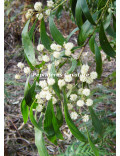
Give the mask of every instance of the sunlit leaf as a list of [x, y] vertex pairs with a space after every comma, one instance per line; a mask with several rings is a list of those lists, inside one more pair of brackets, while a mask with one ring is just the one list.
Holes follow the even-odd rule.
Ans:
[[28, 27], [30, 22], [30, 20], [28, 20], [22, 32], [22, 44], [24, 49], [25, 55], [29, 61], [28, 64], [29, 62], [34, 66], [36, 64], [35, 55], [35, 53], [33, 45], [31, 40], [30, 39], [28, 31]]
[[29, 108], [27, 104], [26, 106], [26, 102], [24, 98], [23, 99], [21, 103], [21, 110], [23, 118], [24, 123], [27, 123], [29, 111]]

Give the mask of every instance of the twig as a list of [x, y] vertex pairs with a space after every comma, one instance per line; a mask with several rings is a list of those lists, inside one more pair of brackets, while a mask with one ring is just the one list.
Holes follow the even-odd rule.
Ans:
[[17, 139], [22, 140], [24, 141], [29, 144], [31, 143], [27, 140], [23, 138], [17, 137], [19, 138], [13, 138], [5, 139], [5, 141], [12, 140], [19, 140]]
[[[80, 57], [86, 46], [94, 33], [97, 27], [97, 25], [94, 29], [93, 33], [92, 33], [86, 42], [83, 46], [78, 57], [79, 60], [80, 58]], [[109, 0], [105, 3], [107, 4], [103, 7], [103, 10], [100, 16], [100, 17], [97, 22], [96, 25], [99, 23], [104, 13], [106, 6], [108, 6], [110, 0]]]

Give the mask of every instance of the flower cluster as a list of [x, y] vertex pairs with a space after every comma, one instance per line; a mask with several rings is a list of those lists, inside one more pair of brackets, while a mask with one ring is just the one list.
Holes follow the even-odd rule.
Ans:
[[[73, 108], [73, 107], [75, 103], [77, 105], [80, 112], [79, 112], [82, 116], [83, 122], [87, 122], [89, 120], [89, 116], [87, 114], [83, 115], [82, 115], [81, 110], [82, 107], [86, 109], [86, 105], [88, 107], [93, 105], [93, 101], [90, 97], [89, 99], [90, 95], [90, 89], [82, 86], [82, 87], [79, 88], [76, 94], [74, 93], [69, 96], [70, 101], [71, 103], [68, 103], [68, 109], [73, 111], [71, 113], [70, 115], [73, 120], [76, 120], [78, 116], [78, 114]], [[89, 73], [89, 66], [85, 64], [81, 66], [80, 73], [80, 82], [81, 80], [83, 85], [83, 82], [87, 84], [91, 84], [93, 81], [93, 80], [97, 78], [97, 73], [95, 72], [94, 71], [89, 74], [88, 71]], [[71, 84], [68, 84], [71, 86], [67, 86], [67, 88], [68, 90], [72, 88]], [[73, 104], [71, 104], [72, 102]]]
[[[17, 65], [18, 68], [20, 68], [19, 74], [17, 74], [15, 75], [15, 79], [20, 79], [21, 77], [20, 71], [22, 71], [22, 69], [26, 75], [29, 75], [31, 71], [29, 67], [26, 67], [24, 68], [24, 64], [22, 62], [20, 62]], [[24, 68], [24, 69], [23, 68]]]
[[89, 67], [86, 63], [86, 65], [82, 65], [81, 70], [80, 81], [85, 82], [89, 84], [93, 83], [93, 80], [97, 78], [97, 73], [95, 72], [90, 72], [92, 73], [88, 74]]
[[[64, 43], [63, 48], [61, 45], [53, 43], [50, 47], [52, 48], [50, 49], [54, 52], [52, 54], [55, 60], [54, 61], [55, 66], [58, 66], [61, 62], [63, 60], [62, 55], [70, 56], [72, 52], [71, 51], [74, 45], [72, 44], [74, 43], [69, 42], [68, 43]], [[44, 54], [46, 53], [46, 51], [44, 45], [40, 44], [38, 44], [37, 49], [39, 52], [43, 52], [42, 56], [41, 53], [38, 57], [38, 61], [40, 61], [49, 62], [50, 60], [49, 56]], [[67, 76], [66, 77], [66, 82], [69, 81], [69, 82], [71, 81], [71, 77]], [[68, 52], [69, 50], [69, 55], [67, 52], [66, 54], [66, 50]]]
[[[38, 104], [36, 108], [37, 111], [40, 112], [44, 110], [45, 104], [48, 101], [52, 99], [53, 104], [56, 104], [58, 101], [57, 97], [53, 89], [53, 86], [56, 85], [59, 87], [61, 94], [64, 87], [65, 90], [66, 88], [66, 92], [68, 99], [68, 103], [67, 105], [70, 112], [70, 115], [73, 120], [76, 120], [80, 114], [82, 116], [83, 122], [87, 122], [89, 119], [89, 115], [85, 114], [82, 114], [82, 110], [89, 110], [86, 108], [93, 105], [93, 101], [90, 97], [91, 90], [88, 87], [89, 83], [90, 85], [97, 77], [97, 73], [93, 71], [91, 73], [90, 71], [90, 67], [86, 64], [81, 65], [78, 79], [77, 86], [73, 83], [75, 82], [73, 76], [72, 78], [72, 74], [64, 73], [64, 76], [60, 77], [56, 75], [62, 73], [62, 72], [58, 65], [60, 65], [66, 61], [68, 57], [69, 56], [73, 57], [72, 54], [72, 49], [74, 46], [74, 44], [70, 42], [67, 43], [63, 43], [65, 44], [62, 46], [58, 44], [54, 43], [51, 44], [51, 52], [47, 51], [44, 46], [43, 44], [38, 44], [37, 49], [40, 54], [38, 57], [38, 61], [40, 62], [44, 61], [45, 63], [44, 67], [42, 68], [42, 72], [46, 71], [47, 69], [47, 74], [48, 76], [46, 80], [40, 80], [38, 84], [41, 89], [40, 90], [36, 95], [35, 97]], [[22, 70], [24, 68], [24, 74], [28, 74], [27, 75], [31, 73], [29, 66], [25, 68], [23, 63], [19, 62], [17, 66]], [[52, 67], [57, 68], [55, 69], [56, 73], [55, 76], [57, 76], [57, 81], [54, 76], [51, 76]], [[35, 6], [35, 7], [38, 11], [43, 6], [38, 5], [40, 6]], [[18, 73], [15, 77], [16, 79], [20, 79], [20, 75]], [[77, 106], [75, 110], [74, 109], [74, 105], [76, 105]], [[83, 87], [83, 83], [87, 85], [84, 86]], [[65, 56], [67, 57], [62, 57]]]
[[[41, 80], [39, 83], [40, 88], [41, 86], [41, 91], [40, 92], [36, 94], [36, 97], [38, 105], [36, 109], [38, 112], [41, 112], [43, 108], [45, 105], [42, 105], [46, 103], [45, 102], [50, 100], [51, 98], [54, 105], [55, 104], [57, 103], [57, 98], [55, 97], [55, 93], [53, 89], [52, 90], [52, 85], [56, 84], [55, 83], [55, 79], [51, 78], [47, 78], [47, 80]], [[40, 108], [42, 109], [39, 109]]]
[[43, 10], [43, 6], [41, 2], [36, 2], [34, 5], [34, 9], [29, 9], [26, 14], [26, 19], [32, 18], [31, 17], [35, 14], [36, 14], [36, 18], [39, 20], [40, 20], [44, 17], [42, 16], [49, 16], [51, 12], [51, 8], [55, 7], [54, 6], [54, 2], [52, 0], [48, 0], [50, 1], [47, 1], [47, 8], [44, 8]]

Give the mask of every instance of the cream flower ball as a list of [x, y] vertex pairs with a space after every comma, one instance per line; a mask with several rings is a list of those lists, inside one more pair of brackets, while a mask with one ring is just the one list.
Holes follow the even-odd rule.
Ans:
[[95, 73], [94, 71], [90, 73], [91, 80], [92, 79], [96, 79], [98, 75], [96, 71]]
[[42, 104], [45, 102], [41, 99], [39, 99], [38, 98], [37, 103]]
[[58, 46], [54, 43], [52, 43], [50, 47], [51, 47], [52, 50], [56, 50], [56, 46]]
[[66, 51], [65, 49], [65, 54], [66, 56], [70, 56], [71, 54], [71, 50], [67, 49]]
[[45, 12], [46, 15], [49, 16], [51, 11], [51, 9], [47, 9]]
[[40, 2], [36, 2], [34, 6], [34, 9], [37, 11], [41, 11], [42, 7], [42, 3]]
[[39, 82], [39, 86], [43, 88], [47, 87], [47, 83], [46, 80], [41, 81]]
[[20, 79], [21, 77], [21, 75], [17, 74], [15, 75], [15, 79]]
[[24, 73], [26, 74], [30, 74], [30, 69], [31, 68], [27, 67], [25, 68], [24, 69]]
[[86, 104], [88, 106], [94, 105], [93, 104], [93, 100], [91, 99], [87, 99]]
[[46, 100], [50, 100], [52, 98], [52, 94], [48, 91], [46, 93]]
[[43, 59], [41, 55], [38, 56], [38, 61], [40, 61], [40, 63]]
[[44, 60], [42, 61], [49, 62], [50, 60], [49, 56], [45, 55], [43, 55], [42, 59]]
[[53, 7], [54, 3], [52, 0], [48, 1], [47, 2], [47, 6], [49, 7]]
[[80, 75], [80, 81], [85, 82], [86, 82], [87, 79], [85, 75], [81, 74], [83, 75]]
[[38, 52], [39, 51], [43, 51], [44, 49], [44, 45], [43, 44], [39, 44], [37, 47]]
[[58, 84], [59, 88], [63, 88], [61, 87], [65, 86], [66, 83], [65, 83], [64, 79], [60, 79], [59, 81], [58, 79]]
[[76, 101], [77, 99], [77, 95], [75, 94], [71, 94], [70, 97], [71, 102], [72, 101]]
[[71, 82], [72, 81], [72, 77], [70, 73], [69, 75], [65, 75], [64, 80], [67, 82]]
[[79, 115], [75, 112], [73, 112], [70, 114], [71, 118], [71, 119], [76, 120], [78, 116]]
[[78, 94], [81, 95], [82, 95], [83, 89], [84, 88], [80, 88], [78, 91]]
[[42, 111], [43, 107], [43, 106], [39, 104], [36, 108], [37, 111], [40, 112]]
[[55, 79], [51, 78], [48, 78], [47, 81], [48, 85], [50, 85], [50, 86], [55, 84]]
[[82, 65], [81, 69], [81, 73], [85, 75], [88, 71], [89, 70], [89, 66], [86, 64], [87, 65]]
[[83, 122], [88, 122], [89, 120], [89, 116], [85, 114], [82, 118], [83, 120]]
[[67, 42], [69, 43], [64, 43], [64, 48], [67, 50], [71, 50], [74, 46], [75, 45], [71, 42]]
[[17, 64], [18, 68], [22, 69], [24, 66], [25, 65], [21, 62], [20, 62]]
[[82, 100], [78, 100], [77, 102], [77, 106], [81, 107], [84, 106], [84, 101]]
[[57, 99], [54, 97], [52, 97], [52, 103], [55, 104], [57, 103]]
[[84, 89], [83, 89], [82, 93], [84, 94], [82, 95], [89, 96], [90, 94], [90, 89], [86, 88]]
[[62, 49], [61, 45], [58, 45], [57, 43], [56, 47], [56, 51], [61, 51], [61, 47]]
[[67, 106], [68, 106], [68, 110], [71, 110], [73, 107], [74, 106], [70, 103], [68, 103]]
[[53, 57], [58, 59], [60, 56], [60, 52], [55, 51], [53, 54]]
[[38, 14], [35, 16], [39, 19], [37, 20], [41, 20], [43, 18], [43, 14], [41, 13], [39, 14]]
[[90, 84], [93, 83], [93, 80], [90, 76], [86, 78], [86, 83]]
[[27, 19], [31, 18], [32, 14], [27, 12], [25, 16], [26, 18]]
[[47, 92], [43, 90], [39, 93], [40, 97], [41, 98], [43, 99], [46, 98], [46, 96]]
[[36, 94], [35, 98], [38, 100], [39, 98], [40, 100], [40, 94]]
[[70, 89], [68, 90], [72, 89], [73, 85], [71, 84], [67, 84], [67, 89]]

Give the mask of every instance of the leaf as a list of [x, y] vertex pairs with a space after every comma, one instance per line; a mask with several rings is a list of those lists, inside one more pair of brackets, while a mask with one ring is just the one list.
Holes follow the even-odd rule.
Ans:
[[59, 105], [57, 103], [56, 106], [56, 116], [57, 122], [60, 128], [62, 126], [63, 122], [63, 117], [61, 109]]
[[99, 120], [92, 107], [89, 107], [90, 114], [92, 119], [92, 123], [94, 127], [96, 132], [100, 134], [101, 137], [103, 133], [103, 126], [101, 121]]
[[[89, 21], [88, 20], [82, 25], [81, 30], [78, 37], [78, 44], [80, 47], [83, 43], [84, 45], [85, 40], [86, 42], [87, 37], [91, 35], [92, 34], [94, 30], [93, 27]], [[96, 19], [97, 18], [97, 14], [96, 12], [93, 16], [93, 19]]]
[[29, 62], [28, 63], [30, 62], [32, 65], [35, 65], [36, 63], [35, 57], [35, 53], [32, 42], [30, 39], [28, 32], [28, 28], [30, 21], [31, 20], [28, 20], [22, 32], [22, 44], [24, 49], [25, 55], [27, 58]]
[[75, 9], [77, 1], [78, 0], [70, 0], [70, 3], [73, 16], [75, 17]]
[[87, 134], [89, 143], [95, 155], [95, 156], [99, 156], [99, 152], [95, 145], [93, 144], [91, 140], [87, 129]]
[[25, 58], [26, 59], [28, 64], [33, 71], [35, 68], [28, 59], [26, 55], [27, 54], [24, 54]]
[[40, 32], [40, 36], [42, 44], [44, 45], [46, 49], [50, 50], [50, 46], [52, 43], [51, 39], [50, 38], [47, 34], [46, 31], [44, 19], [41, 20]]
[[71, 68], [67, 71], [67, 74], [71, 74], [76, 68], [77, 64], [77, 61], [75, 59], [71, 58], [72, 64]]
[[94, 20], [91, 15], [89, 11], [88, 6], [86, 0], [79, 0], [79, 4], [84, 14], [87, 19], [92, 25], [96, 25], [96, 22], [95, 24]]
[[116, 18], [113, 14], [113, 27], [115, 33], [116, 31]]
[[[33, 103], [33, 97], [35, 96], [36, 79], [32, 85], [32, 86], [29, 87], [29, 89], [27, 89], [27, 91], [25, 92], [25, 97], [24, 96], [26, 103], [28, 106], [31, 106], [32, 103]], [[28, 82], [27, 82], [28, 85]], [[27, 80], [28, 81], [28, 80]], [[28, 87], [27, 88], [28, 88]]]
[[24, 90], [24, 95], [25, 97], [30, 87], [29, 80], [30, 76], [27, 77], [29, 78], [27, 78]]
[[24, 97], [21, 103], [21, 110], [23, 118], [24, 123], [27, 123], [28, 120], [29, 108], [26, 104]]
[[104, 25], [104, 29], [106, 30], [110, 24], [111, 20], [112, 13], [110, 13], [106, 18], [106, 19], [103, 25]]
[[36, 105], [35, 101], [34, 101], [31, 106], [30, 109], [30, 119], [33, 125], [38, 129], [42, 131], [43, 131], [42, 126], [39, 126], [39, 125], [35, 119], [33, 113], [33, 109], [37, 108], [36, 107]]
[[87, 142], [87, 140], [83, 134], [81, 133], [75, 125], [70, 116], [68, 111], [67, 104], [67, 99], [65, 90], [63, 91], [64, 99], [64, 108], [65, 120], [70, 130], [73, 135], [74, 136], [79, 140], [83, 142]]
[[104, 7], [107, 1], [108, 0], [99, 0], [98, 3], [98, 10], [99, 10]]
[[37, 21], [37, 19], [36, 19], [29, 32], [30, 41], [31, 39], [32, 41], [33, 35]]
[[107, 33], [112, 37], [116, 39], [116, 34], [113, 29], [112, 29], [110, 25], [109, 25], [107, 29], [106, 30]]
[[66, 40], [65, 39], [61, 33], [60, 33], [55, 24], [52, 16], [50, 16], [49, 19], [49, 27], [51, 34], [53, 38], [59, 45], [63, 45]]
[[81, 27], [83, 23], [82, 19], [82, 15], [81, 2], [80, 1], [82, 0], [77, 0], [76, 9], [75, 7], [75, 12], [76, 22], [79, 28], [81, 28]]
[[[42, 131], [35, 127], [34, 130], [35, 128], [35, 145], [37, 146], [38, 152], [40, 156], [49, 156], [47, 150], [45, 146], [45, 142], [42, 134]], [[42, 117], [41, 117], [38, 123], [38, 126], [41, 127], [42, 127]]]
[[56, 14], [57, 19], [60, 19], [61, 15], [62, 15], [63, 7], [61, 4], [55, 12], [55, 16]]
[[52, 64], [50, 72], [51, 76], [51, 77], [55, 79], [55, 83], [56, 84], [52, 85], [52, 87], [59, 99], [61, 99], [61, 95], [60, 94], [61, 92], [58, 85], [58, 80], [56, 76], [56, 73], [54, 64]]
[[101, 23], [99, 34], [99, 38], [101, 47], [108, 56], [115, 58], [116, 53], [115, 52], [108, 41], [108, 40], [105, 34], [102, 22]]
[[98, 78], [100, 78], [102, 73], [102, 61], [101, 54], [96, 42], [94, 44], [95, 48], [95, 52], [96, 66], [96, 71], [98, 74]]
[[69, 40], [74, 33], [80, 29], [77, 27], [68, 35], [67, 40], [68, 42]]
[[47, 110], [46, 108], [44, 123], [44, 129], [47, 134], [48, 139], [55, 144], [57, 144], [57, 138], [62, 139], [63, 139], [61, 132], [59, 131], [59, 127], [57, 123], [57, 118], [56, 120], [55, 114], [53, 109], [52, 98], [49, 102], [48, 100]]
[[95, 35], [93, 35], [89, 41], [89, 45], [91, 50], [95, 55], [95, 48], [94, 44], [95, 40]]

